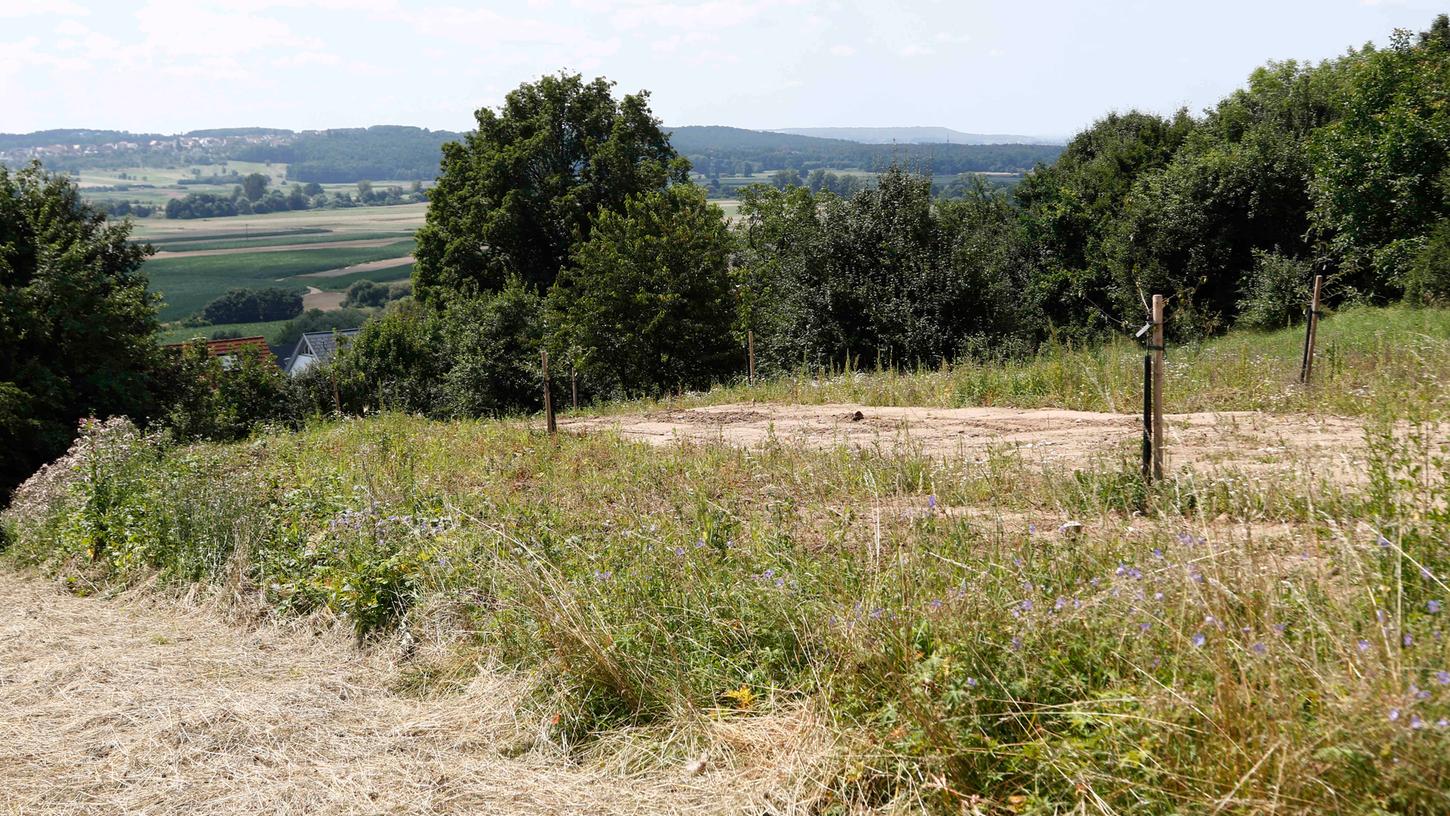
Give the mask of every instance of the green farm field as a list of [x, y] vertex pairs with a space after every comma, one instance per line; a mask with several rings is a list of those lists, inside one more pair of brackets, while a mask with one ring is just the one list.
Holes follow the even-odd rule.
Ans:
[[[175, 321], [197, 312], [210, 301], [233, 288], [260, 288], [275, 287], [303, 291], [311, 287], [328, 291], [341, 291], [357, 280], [393, 281], [408, 278], [412, 265], [402, 260], [411, 254], [415, 243], [410, 238], [379, 246], [350, 247], [344, 246], [310, 247], [303, 245], [278, 251], [244, 252], [186, 257], [156, 257], [146, 263], [144, 270], [149, 277], [153, 291], [159, 292], [165, 301], [160, 313], [162, 321]], [[339, 270], [356, 265], [384, 262], [398, 259], [398, 264], [360, 270], [335, 276], [300, 278], [300, 276]]]

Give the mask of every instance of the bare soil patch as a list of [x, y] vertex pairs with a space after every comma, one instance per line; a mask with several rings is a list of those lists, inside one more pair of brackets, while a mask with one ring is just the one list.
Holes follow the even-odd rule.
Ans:
[[[576, 431], [612, 429], [626, 436], [660, 445], [678, 441], [715, 442], [754, 446], [775, 438], [783, 443], [825, 447], [840, 445], [883, 451], [917, 451], [929, 455], [983, 461], [995, 453], [1014, 453], [1030, 464], [1065, 467], [1083, 466], [1106, 457], [1135, 456], [1141, 439], [1141, 420], [1139, 416], [1051, 409], [875, 407], [849, 404], [802, 405], [734, 404], [627, 415], [561, 419], [560, 428]], [[1198, 469], [1233, 467], [1249, 472], [1293, 466], [1313, 468], [1327, 476], [1339, 474], [1352, 479], [1365, 458], [1364, 424], [1357, 420], [1333, 416], [1277, 415], [1254, 412], [1168, 414], [1167, 457], [1170, 468], [1186, 466]]]
[[317, 309], [324, 311], [332, 311], [340, 309], [346, 297], [346, 292], [325, 291], [309, 285], [307, 293], [303, 297], [303, 310]]
[[361, 263], [350, 266], [320, 272], [306, 273], [298, 275], [299, 278], [328, 278], [339, 277], [359, 272], [379, 270], [402, 266], [411, 265], [416, 261], [413, 255]]
[[242, 630], [196, 604], [139, 596], [108, 600], [75, 597], [42, 582], [0, 572], [0, 814], [298, 814], [661, 813], [792, 812], [791, 802], [809, 799], [815, 788], [791, 775], [825, 753], [820, 727], [802, 713], [713, 722], [704, 770], [673, 765], [629, 774], [620, 763], [574, 763], [543, 740], [544, 725], [521, 713], [522, 679], [485, 668], [459, 693], [423, 699], [398, 693], [399, 668], [384, 651], [360, 652], [343, 634], [268, 626]]

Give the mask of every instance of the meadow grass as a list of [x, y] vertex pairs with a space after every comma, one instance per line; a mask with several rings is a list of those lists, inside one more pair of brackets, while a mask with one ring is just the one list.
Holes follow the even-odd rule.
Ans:
[[[1298, 384], [1303, 337], [1302, 326], [1271, 332], [1235, 332], [1203, 342], [1169, 346], [1166, 352], [1165, 407], [1168, 412], [1257, 410], [1275, 412], [1316, 412], [1360, 417], [1415, 404], [1444, 410], [1450, 402], [1450, 310], [1398, 307], [1348, 308], [1321, 320], [1312, 387]], [[967, 362], [913, 371], [880, 370], [870, 361], [854, 361], [850, 368], [797, 369], [748, 386], [742, 377], [704, 393], [614, 404], [604, 410], [626, 412], [661, 406], [709, 405], [752, 401], [797, 404], [857, 403], [866, 405], [944, 407], [999, 406], [1135, 413], [1142, 404], [1142, 347], [1125, 340], [1086, 348], [1050, 342], [1033, 358], [1003, 362]]]
[[[684, 762], [707, 721], [813, 707], [834, 725], [843, 748], [811, 809], [828, 814], [876, 808], [947, 813], [1233, 813], [1436, 814], [1450, 811], [1450, 544], [1450, 449], [1441, 430], [1450, 320], [1441, 311], [1347, 310], [1324, 322], [1319, 384], [1308, 390], [1292, 385], [1299, 332], [1235, 335], [1170, 353], [1173, 409], [1318, 409], [1364, 416], [1368, 446], [1354, 472], [1184, 470], [1149, 486], [1118, 452], [1075, 468], [1031, 466], [1006, 448], [977, 463], [904, 449], [808, 449], [777, 438], [749, 450], [715, 443], [653, 447], [605, 433], [548, 437], [521, 420], [436, 422], [400, 415], [318, 422], [297, 433], [262, 433], [241, 444], [180, 446], [117, 421], [89, 426], [68, 457], [27, 482], [0, 521], [8, 565], [51, 573], [79, 593], [149, 582], [258, 600], [275, 615], [331, 614], [351, 625], [362, 643], [396, 630], [450, 641], [404, 667], [407, 693], [447, 694], [480, 665], [509, 666], [539, 679], [534, 705], [554, 745], [583, 754], [622, 732], [660, 735], [651, 762]], [[686, 401], [787, 400], [939, 405], [1006, 404], [1134, 411], [1136, 351], [1112, 348], [1054, 351], [1027, 363], [899, 374], [800, 377], [688, 396]]]
[[164, 297], [164, 304], [159, 316], [163, 321], [179, 319], [198, 311], [209, 302], [232, 288], [267, 288], [305, 289], [309, 284], [323, 289], [344, 288], [356, 279], [390, 280], [405, 276], [407, 272], [394, 268], [363, 272], [332, 278], [296, 279], [298, 275], [335, 269], [361, 263], [403, 257], [411, 253], [415, 244], [409, 239], [379, 247], [299, 249], [294, 251], [247, 253], [181, 258], [161, 258], [147, 261], [142, 270], [149, 276], [151, 289]]

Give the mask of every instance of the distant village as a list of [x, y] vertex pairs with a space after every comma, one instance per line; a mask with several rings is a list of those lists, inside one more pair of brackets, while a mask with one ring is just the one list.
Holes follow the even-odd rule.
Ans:
[[243, 146], [273, 147], [292, 144], [298, 137], [322, 133], [322, 131], [289, 132], [225, 135], [188, 135], [162, 136], [139, 135], [135, 138], [93, 143], [67, 143], [37, 144], [0, 149], [0, 163], [16, 166], [34, 160], [53, 162], [60, 160], [119, 158], [128, 154], [143, 153], [193, 155], [198, 152], [230, 151]]

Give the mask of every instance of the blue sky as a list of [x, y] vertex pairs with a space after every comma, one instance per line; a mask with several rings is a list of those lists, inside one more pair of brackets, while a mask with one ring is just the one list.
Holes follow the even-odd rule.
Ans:
[[473, 4], [416, 0], [0, 0], [0, 133], [59, 127], [96, 127], [169, 132], [208, 127], [260, 125], [303, 129], [392, 123], [467, 130], [476, 107], [496, 105], [518, 83], [562, 69], [610, 77], [622, 91], [650, 89], [655, 112], [669, 124], [723, 124], [745, 127], [940, 125], [973, 132], [1061, 135], [1073, 133], [1110, 109], [1201, 109], [1242, 83], [1248, 72], [1269, 59], [1323, 59], [1370, 40], [1383, 45], [1394, 27], [1423, 29], [1445, 3], [1420, 0], [1223, 0], [1213, 3], [1135, 0], [982, 2], [922, 0], [898, 3], [726, 0], [536, 0]]

